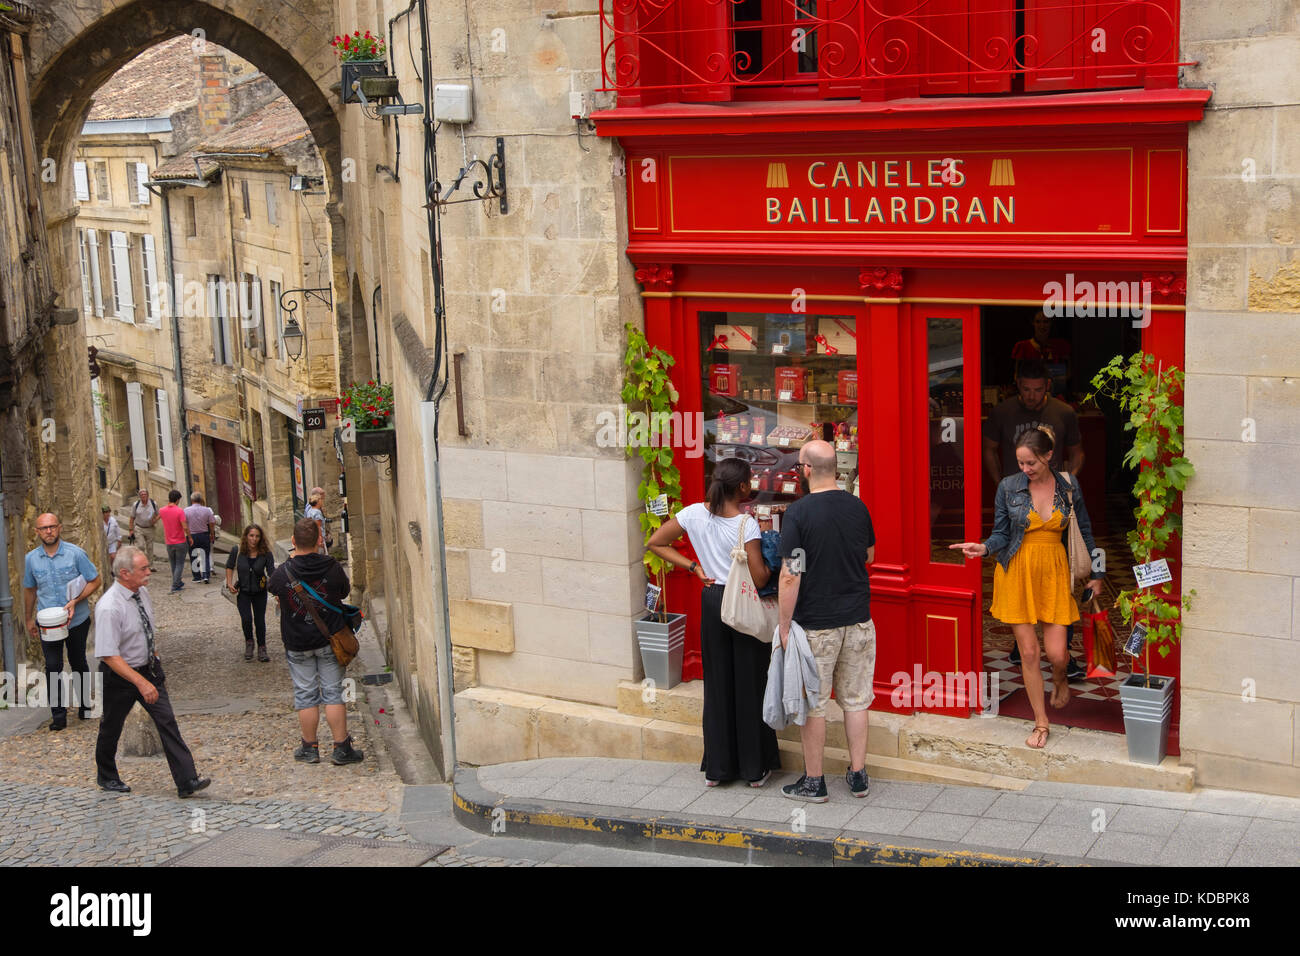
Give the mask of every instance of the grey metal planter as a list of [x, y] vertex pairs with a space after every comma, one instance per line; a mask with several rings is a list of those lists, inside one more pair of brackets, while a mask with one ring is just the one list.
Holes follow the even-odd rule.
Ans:
[[666, 622], [661, 622], [648, 614], [634, 623], [646, 678], [653, 680], [656, 688], [669, 689], [677, 685], [681, 681], [686, 616], [682, 614], [669, 614]]
[[387, 75], [387, 61], [382, 60], [361, 60], [345, 61], [340, 64], [341, 70], [341, 103], [359, 103], [360, 99], [352, 88], [353, 81], [365, 77], [381, 77]]
[[1166, 757], [1175, 678], [1163, 676], [1152, 676], [1148, 688], [1146, 675], [1134, 674], [1120, 686], [1120, 693], [1130, 762], [1157, 765]]
[[391, 455], [395, 450], [396, 445], [394, 428], [373, 429], [363, 430], [358, 428], [355, 432], [355, 440], [356, 448], [358, 456], [376, 456]]

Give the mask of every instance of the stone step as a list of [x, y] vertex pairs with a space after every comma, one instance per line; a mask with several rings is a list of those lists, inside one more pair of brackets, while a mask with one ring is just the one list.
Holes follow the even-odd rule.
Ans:
[[[872, 711], [868, 741], [869, 762], [875, 755], [1018, 780], [1048, 780], [1187, 792], [1194, 787], [1194, 768], [1180, 765], [1178, 757], [1167, 757], [1160, 767], [1129, 762], [1124, 735], [1078, 728], [1054, 727], [1046, 747], [1038, 751], [1023, 743], [1033, 726], [1027, 721], [1004, 717], [963, 719], [922, 713], [903, 715]], [[693, 681], [667, 690], [655, 688], [652, 693], [638, 682], [621, 681], [616, 692], [619, 713], [699, 726], [702, 717], [703, 681]], [[828, 708], [827, 749], [847, 749], [840, 710], [833, 699]], [[778, 734], [784, 740], [798, 742], [799, 730], [793, 726]]]
[[[1193, 771], [1170, 756], [1159, 768], [1129, 763], [1123, 736], [1070, 728], [1054, 731], [1045, 749], [1036, 751], [1025, 746], [1029, 722], [1005, 718], [963, 720], [926, 714], [906, 716], [872, 712], [867, 763], [869, 773], [880, 778], [1020, 789], [1034, 779], [1187, 792], [1193, 788]], [[642, 697], [640, 684], [625, 681], [619, 688], [619, 703], [640, 711], [636, 713], [488, 687], [473, 687], [455, 694], [457, 758], [466, 764], [485, 765], [556, 756], [596, 756], [697, 763], [703, 751], [699, 717], [691, 718], [693, 701], [701, 692], [700, 682]], [[842, 773], [849, 763], [841, 716], [832, 701], [827, 728], [826, 773]], [[797, 770], [803, 765], [797, 727], [792, 727], [778, 735], [784, 769]]]

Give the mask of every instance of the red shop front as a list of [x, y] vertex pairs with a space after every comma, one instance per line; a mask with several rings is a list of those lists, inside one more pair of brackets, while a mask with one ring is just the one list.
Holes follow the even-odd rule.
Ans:
[[[1073, 347], [1054, 392], [1081, 398], [1091, 374], [1114, 355], [1145, 349], [1171, 365], [1183, 366], [1187, 122], [1199, 119], [1207, 93], [1150, 89], [1136, 94], [1078, 94], [1048, 109], [1028, 97], [950, 107], [941, 102], [808, 104], [808, 110], [759, 105], [702, 116], [680, 106], [617, 109], [596, 116], [599, 133], [619, 137], [626, 152], [628, 253], [642, 289], [647, 335], [674, 356], [681, 411], [703, 413], [705, 454], [678, 447], [685, 502], [700, 501], [716, 458], [740, 454], [755, 467], [755, 508], [776, 515], [797, 493], [787, 467], [807, 437], [828, 437], [840, 451], [841, 485], [858, 492], [870, 509], [878, 538], [871, 571], [872, 613], [879, 636], [875, 709], [969, 715], [986, 703], [962, 681], [949, 682], [941, 700], [897, 700], [895, 674], [971, 674], [985, 670], [989, 559], [967, 562], [947, 545], [988, 535], [994, 482], [984, 466], [981, 420], [1008, 392], [1013, 342], [1030, 338], [1035, 311], [1053, 316], [1052, 338]], [[1131, 474], [1122, 473], [1122, 421], [1092, 413], [1079, 415], [1087, 463], [1080, 475], [1090, 510], [1120, 541]], [[669, 578], [669, 608], [689, 615], [683, 679], [699, 679], [698, 583], [679, 572]], [[1157, 673], [1178, 673], [1178, 652], [1152, 666]], [[1123, 587], [1131, 555], [1110, 554]], [[1179, 547], [1167, 554], [1177, 580]]]

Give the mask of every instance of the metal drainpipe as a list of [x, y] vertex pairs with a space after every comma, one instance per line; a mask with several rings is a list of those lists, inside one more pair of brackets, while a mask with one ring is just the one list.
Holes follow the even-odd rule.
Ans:
[[0, 633], [2, 640], [4, 668], [11, 675], [17, 675], [17, 665], [12, 613], [13, 597], [10, 590], [7, 521], [5, 514], [5, 494], [0, 490]]
[[[193, 484], [183, 378], [183, 369], [179, 321], [183, 309], [176, 306], [182, 301], [182, 289], [175, 289], [170, 303], [172, 334], [172, 346], [174, 366], [174, 376], [176, 383], [182, 446], [185, 469], [186, 487], [192, 489]], [[175, 282], [174, 259], [169, 197], [167, 190], [159, 186], [157, 192], [162, 202], [164, 218], [164, 248], [169, 288]], [[147, 188], [154, 192], [153, 183], [146, 183]]]

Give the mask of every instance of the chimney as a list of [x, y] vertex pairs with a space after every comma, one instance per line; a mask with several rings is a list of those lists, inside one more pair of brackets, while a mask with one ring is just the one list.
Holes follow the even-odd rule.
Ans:
[[202, 135], [214, 133], [225, 127], [230, 119], [229, 89], [230, 77], [225, 56], [218, 54], [205, 54], [197, 57], [198, 115]]

